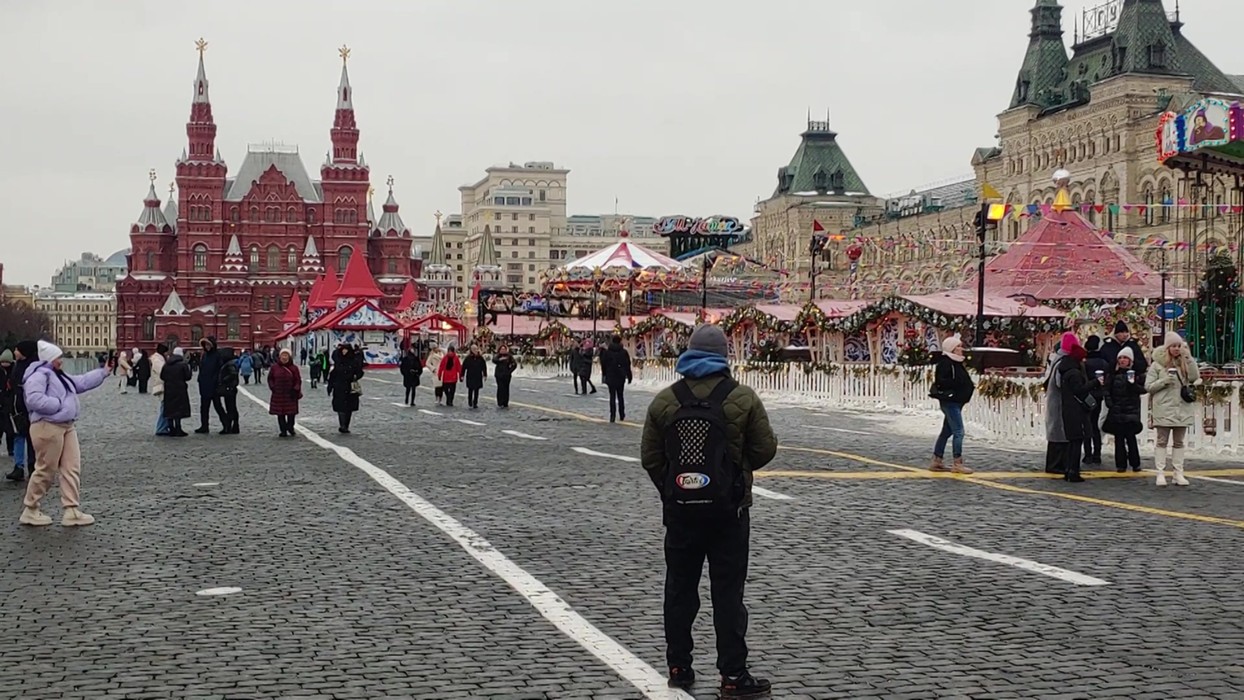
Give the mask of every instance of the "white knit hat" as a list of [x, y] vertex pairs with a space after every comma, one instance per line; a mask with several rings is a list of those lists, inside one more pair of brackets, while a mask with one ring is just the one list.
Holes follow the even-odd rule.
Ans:
[[1168, 331], [1164, 337], [1164, 345], [1168, 347], [1176, 345], [1184, 345], [1184, 338], [1174, 331]]
[[1130, 360], [1134, 361], [1135, 359], [1134, 353], [1131, 347], [1125, 346], [1119, 352], [1117, 356], [1118, 359], [1121, 359], [1125, 357]]
[[963, 362], [965, 358], [961, 351], [963, 344], [959, 335], [955, 334], [944, 339], [941, 346], [943, 355], [956, 362]]
[[180, 347], [176, 347], [172, 352], [174, 356], [180, 357], [184, 357], [184, 348]]
[[37, 343], [39, 361], [48, 362], [52, 362], [63, 355], [63, 351], [58, 347], [52, 343], [40, 339]]

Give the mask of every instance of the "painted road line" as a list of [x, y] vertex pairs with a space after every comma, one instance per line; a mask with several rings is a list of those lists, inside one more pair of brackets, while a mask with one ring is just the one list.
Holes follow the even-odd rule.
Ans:
[[753, 483], [752, 490], [753, 494], [762, 497], [774, 500], [788, 501], [795, 500], [791, 496], [779, 493], [763, 488], [756, 486]]
[[539, 441], [546, 441], [548, 438], [532, 435], [518, 431], [512, 430], [501, 430], [502, 433], [521, 438]]
[[619, 455], [601, 452], [581, 447], [573, 447], [572, 450], [589, 456], [613, 459], [621, 461], [637, 463], [641, 461], [638, 457]]
[[[954, 475], [955, 480], [1013, 493], [1061, 499], [1121, 510], [1244, 529], [1244, 520], [1238, 520], [1156, 508], [1118, 501], [1113, 501], [1057, 491], [1027, 488], [969, 476]], [[777, 449], [785, 451], [816, 454], [838, 457], [856, 462], [914, 473], [929, 473], [927, 469], [883, 461], [849, 453], [813, 448], [795, 447], [782, 445]], [[575, 418], [587, 422], [606, 423], [608, 421], [577, 413], [528, 404], [513, 403], [530, 409]], [[639, 424], [621, 423], [627, 427], [640, 428]]]
[[861, 431], [829, 427], [808, 425], [804, 425], [800, 427], [811, 429], [858, 435], [865, 435], [869, 436], [878, 434], [873, 432]]
[[408, 406], [407, 404], [401, 403], [391, 402], [390, 405], [403, 408], [412, 408], [412, 406]]
[[466, 419], [454, 419], [458, 422], [469, 425], [476, 426], [485, 426], [486, 424], [484, 423]]
[[1185, 472], [1186, 476], [1191, 479], [1227, 484], [1244, 487], [1244, 482], [1207, 476], [1199, 476], [1191, 473]]
[[425, 409], [419, 409], [419, 413], [420, 412], [427, 415], [438, 416], [442, 416], [445, 414]]
[[[756, 471], [756, 477], [769, 478], [804, 478], [834, 480], [851, 480], [938, 479], [965, 479], [969, 475], [962, 475], [946, 472], [916, 471], [854, 471], [770, 470]], [[1042, 472], [978, 472], [971, 475], [972, 479], [1022, 480], [1026, 479], [1045, 480], [1060, 480], [1064, 477], [1059, 474], [1049, 474]], [[1085, 471], [1081, 474], [1089, 479], [1148, 479], [1149, 475], [1136, 473], [1094, 472]]]
[[965, 546], [914, 530], [905, 529], [887, 531], [891, 534], [946, 552], [1007, 565], [1078, 585], [1087, 586], [1100, 586], [1111, 585], [1108, 581], [1076, 572], [1008, 555], [989, 552]]
[[[647, 698], [654, 700], [672, 699], [693, 700], [689, 694], [668, 690], [665, 677], [579, 614], [557, 594], [527, 571], [501, 553], [487, 540], [416, 493], [385, 471], [359, 456], [352, 450], [329, 441], [300, 424], [294, 428], [313, 444], [335, 454], [367, 475], [425, 520], [445, 534], [488, 570], [506, 582], [544, 617], [567, 636], [606, 664]], [[266, 409], [267, 404], [243, 388], [240, 393]]]
[[389, 384], [399, 384], [399, 382], [388, 380], [376, 378], [375, 377], [365, 376], [364, 379], [371, 381]]

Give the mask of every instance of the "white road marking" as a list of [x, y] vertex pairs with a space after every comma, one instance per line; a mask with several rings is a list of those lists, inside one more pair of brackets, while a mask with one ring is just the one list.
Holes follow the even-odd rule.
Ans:
[[779, 493], [753, 485], [752, 490], [753, 494], [759, 496], [770, 499], [786, 501], [795, 500], [791, 496]]
[[402, 403], [391, 402], [391, 405], [398, 407], [407, 408], [411, 407], [406, 404]]
[[[488, 541], [410, 489], [385, 471], [357, 455], [354, 451], [331, 442], [301, 425], [294, 428], [312, 443], [336, 455], [362, 471], [424, 519], [444, 533], [487, 569], [507, 583], [542, 615], [567, 636], [606, 664], [650, 700], [693, 700], [692, 696], [684, 692], [668, 689], [665, 676], [656, 670], [592, 624], [538, 579], [501, 553]], [[244, 389], [240, 392], [258, 405], [267, 407], [266, 403]]]
[[375, 377], [365, 376], [364, 379], [371, 381], [389, 384], [398, 384], [399, 382], [388, 380], [376, 378]]
[[429, 415], [438, 416], [442, 416], [445, 414], [425, 409], [419, 409], [419, 412]]
[[800, 427], [806, 428], [827, 431], [859, 435], [876, 435], [876, 433], [846, 429], [820, 426], [804, 425]]
[[198, 487], [204, 488], [218, 486], [220, 482], [202, 482], [193, 484], [193, 486]]
[[546, 441], [548, 438], [532, 435], [517, 431], [511, 430], [501, 430], [502, 433], [521, 438], [540, 441]]
[[918, 531], [907, 529], [889, 530], [889, 533], [942, 551], [978, 559], [1000, 563], [1079, 585], [1088, 586], [1100, 586], [1111, 585], [1108, 581], [1072, 571], [1013, 556], [984, 551], [958, 544]]
[[1214, 477], [1198, 476], [1192, 474], [1184, 473], [1190, 479], [1208, 481], [1210, 482], [1227, 484], [1239, 486], [1244, 486], [1244, 482]]
[[474, 421], [466, 419], [456, 419], [458, 422], [469, 425], [476, 426], [484, 426], [487, 424], [480, 422]]
[[574, 451], [590, 456], [614, 459], [627, 462], [639, 462], [641, 461], [638, 457], [619, 455], [600, 452], [586, 448], [580, 447], [572, 447]]
[[201, 590], [196, 592], [196, 595], [201, 596], [219, 596], [232, 594], [241, 592], [243, 590], [238, 587], [218, 587]]

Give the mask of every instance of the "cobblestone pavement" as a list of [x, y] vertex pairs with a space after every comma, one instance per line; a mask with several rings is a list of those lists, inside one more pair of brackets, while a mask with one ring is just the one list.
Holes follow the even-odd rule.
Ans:
[[[0, 486], [5, 512], [0, 591], [7, 608], [0, 698], [679, 698], [635, 683], [648, 672], [663, 672], [661, 527], [656, 493], [633, 460], [649, 392], [630, 391], [629, 425], [610, 425], [604, 395], [574, 397], [569, 381], [516, 380], [511, 410], [496, 410], [489, 385], [478, 409], [436, 407], [424, 388], [417, 409], [403, 408], [394, 374], [371, 372], [352, 435], [339, 435], [325, 395], [309, 391], [299, 423], [320, 437], [279, 440], [274, 419], [257, 403], [241, 398], [242, 436], [149, 437], [155, 406], [150, 396], [91, 393], [81, 427], [85, 452], [84, 507], [100, 519], [90, 529], [20, 528], [20, 491]], [[753, 558], [748, 590], [753, 668], [773, 679], [780, 698], [1244, 698], [1244, 600], [1237, 573], [1244, 568], [1244, 481], [1226, 463], [1192, 463], [1203, 478], [1187, 489], [1156, 489], [1147, 478], [1100, 478], [1075, 486], [1034, 475], [1041, 454], [968, 446], [978, 477], [934, 478], [921, 469], [931, 441], [895, 430], [894, 418], [770, 406], [782, 447], [753, 514]], [[697, 639], [703, 698], [715, 697], [707, 585]], [[230, 595], [195, 595], [220, 586], [242, 589]]]

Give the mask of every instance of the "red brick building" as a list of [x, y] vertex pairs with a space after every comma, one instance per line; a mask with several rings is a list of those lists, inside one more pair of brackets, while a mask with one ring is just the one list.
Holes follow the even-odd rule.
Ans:
[[138, 220], [132, 225], [128, 275], [117, 281], [117, 339], [122, 348], [172, 341], [188, 347], [209, 334], [234, 347], [267, 345], [283, 329], [282, 319], [295, 293], [304, 303], [315, 280], [329, 268], [348, 270], [350, 258], [362, 255], [382, 295], [381, 306], [394, 311], [408, 282], [419, 279], [421, 271], [410, 230], [403, 224], [391, 188], [378, 221], [369, 206], [370, 172], [358, 148], [359, 135], [345, 60], [349, 53], [345, 49], [330, 137], [331, 145], [317, 181], [310, 178], [296, 147], [271, 144], [249, 147], [238, 171], [231, 176], [215, 142], [216, 128], [201, 49], [187, 129], [187, 147], [176, 163], [177, 201], [162, 209], [153, 182]]

